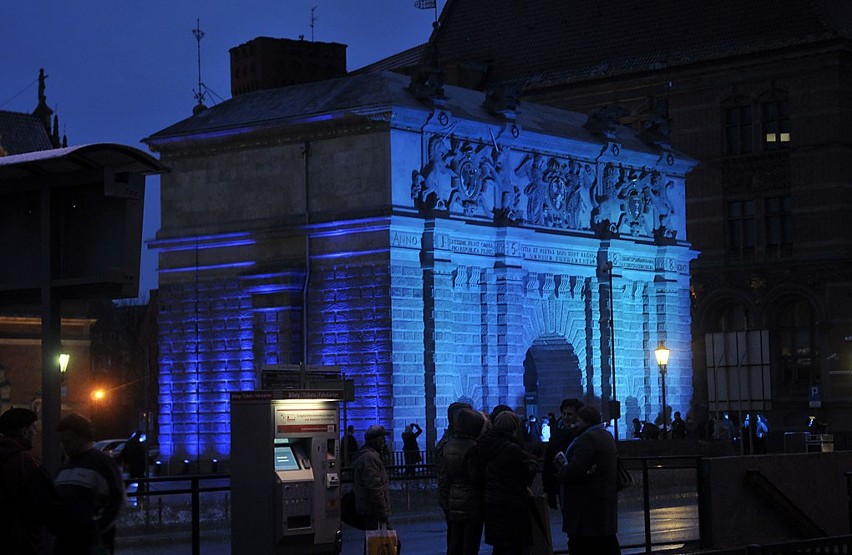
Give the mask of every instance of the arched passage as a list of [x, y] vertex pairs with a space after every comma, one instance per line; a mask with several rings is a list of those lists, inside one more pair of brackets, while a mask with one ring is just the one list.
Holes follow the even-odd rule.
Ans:
[[579, 360], [572, 345], [566, 341], [564, 337], [554, 334], [546, 334], [538, 337], [527, 351], [524, 363], [524, 382], [526, 397], [535, 394], [537, 400], [536, 413], [544, 415], [550, 412], [558, 413], [561, 400], [565, 398], [583, 398], [583, 393]]

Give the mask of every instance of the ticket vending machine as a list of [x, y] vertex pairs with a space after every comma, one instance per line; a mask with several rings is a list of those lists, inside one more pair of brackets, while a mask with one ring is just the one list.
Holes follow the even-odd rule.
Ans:
[[232, 553], [236, 555], [241, 553], [332, 554], [340, 552], [342, 545], [340, 517], [339, 458], [340, 447], [339, 401], [343, 396], [343, 390], [283, 390], [269, 391], [235, 392], [231, 394], [231, 445]]

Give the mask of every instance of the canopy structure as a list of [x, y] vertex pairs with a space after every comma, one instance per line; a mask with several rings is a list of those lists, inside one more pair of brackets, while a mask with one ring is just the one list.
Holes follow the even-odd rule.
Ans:
[[43, 460], [48, 471], [56, 471], [60, 461], [58, 434], [55, 429], [60, 416], [61, 380], [58, 357], [60, 353], [60, 306], [63, 299], [135, 297], [138, 290], [145, 175], [165, 172], [166, 168], [150, 155], [132, 147], [114, 144], [95, 144], [27, 153], [0, 158], [0, 304], [41, 304], [42, 328], [42, 388]]

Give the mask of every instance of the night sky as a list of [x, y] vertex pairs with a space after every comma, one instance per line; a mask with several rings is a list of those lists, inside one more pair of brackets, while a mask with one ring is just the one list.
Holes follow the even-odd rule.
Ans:
[[[139, 140], [191, 115], [198, 78], [197, 40], [192, 32], [198, 19], [204, 36], [201, 42], [201, 80], [210, 91], [204, 101], [209, 106], [230, 98], [229, 49], [261, 36], [334, 42], [347, 44], [348, 69], [352, 70], [427, 41], [436, 12], [414, 8], [414, 0], [257, 0], [249, 2], [162, 0], [145, 1], [43, 0], [10, 0], [3, 2], [0, 24], [0, 110], [32, 113], [37, 103], [37, 80], [39, 67], [47, 73], [46, 93], [48, 104], [59, 116], [61, 134], [67, 134], [69, 146], [94, 143], [120, 143], [148, 150]], [[144, 240], [152, 239], [159, 225], [159, 178], [147, 179]], [[156, 255], [143, 246], [141, 296], [146, 299], [148, 290], [156, 287]], [[445, 2], [438, 0], [439, 12]]]

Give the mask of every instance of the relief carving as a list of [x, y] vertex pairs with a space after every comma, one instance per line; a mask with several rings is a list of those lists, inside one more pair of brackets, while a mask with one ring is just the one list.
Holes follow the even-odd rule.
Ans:
[[570, 230], [594, 230], [600, 235], [620, 235], [653, 237], [659, 240], [675, 240], [682, 217], [675, 213], [679, 206], [675, 182], [662, 173], [644, 168], [637, 169], [609, 162], [599, 169], [595, 164], [575, 159], [547, 156], [537, 153], [517, 153], [493, 140], [488, 144], [445, 135], [432, 134], [428, 139], [426, 160], [421, 169], [412, 171], [411, 198], [418, 209], [447, 211], [473, 217], [485, 217], [502, 224], [506, 222]]

